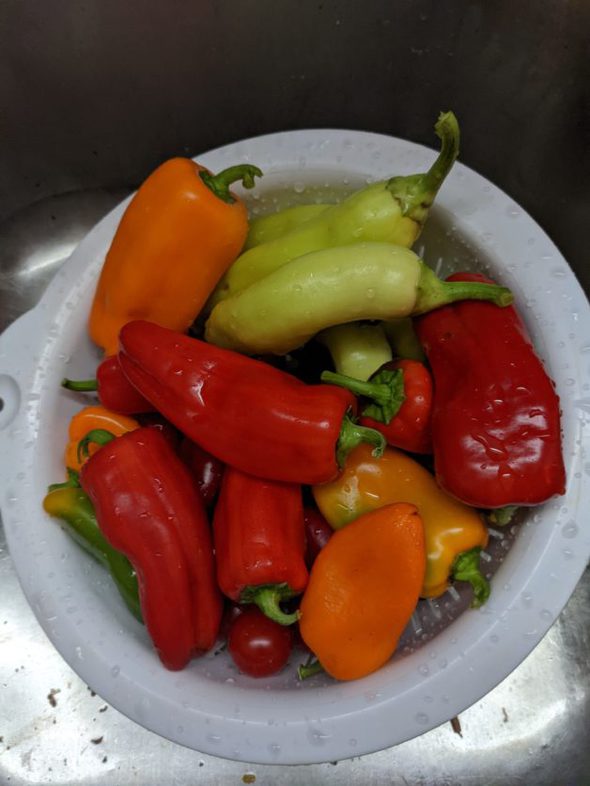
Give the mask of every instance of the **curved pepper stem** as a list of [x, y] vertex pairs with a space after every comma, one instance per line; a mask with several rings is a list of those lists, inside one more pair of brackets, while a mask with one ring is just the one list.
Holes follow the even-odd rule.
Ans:
[[240, 603], [254, 603], [267, 617], [281, 625], [287, 626], [293, 624], [298, 620], [300, 615], [298, 610], [292, 613], [284, 613], [280, 607], [280, 602], [290, 599], [296, 594], [287, 583], [247, 586], [241, 593], [240, 598]]
[[321, 372], [321, 381], [339, 386], [349, 390], [354, 393], [371, 399], [373, 403], [363, 409], [362, 414], [387, 425], [398, 412], [405, 399], [403, 369], [383, 369], [374, 374], [367, 383], [348, 376], [328, 371]]
[[75, 470], [68, 467], [67, 470], [67, 476], [68, 478], [65, 482], [52, 484], [48, 488], [48, 493], [61, 489], [68, 488], [80, 488], [79, 473]]
[[462, 300], [481, 300], [488, 301], [498, 306], [503, 307], [510, 305], [513, 301], [513, 294], [508, 288], [492, 284], [467, 281], [444, 281], [438, 278], [435, 274], [426, 264], [422, 263], [420, 277], [418, 283], [416, 301], [412, 312], [413, 316], [423, 314], [450, 303]]
[[79, 442], [77, 451], [79, 463], [82, 463], [83, 459], [88, 458], [89, 454], [89, 448], [90, 444], [95, 444], [103, 446], [116, 438], [112, 432], [104, 429], [93, 429], [87, 433], [85, 437]]
[[301, 681], [324, 672], [324, 670], [318, 659], [314, 659], [310, 657], [306, 663], [299, 665], [297, 672], [298, 676]]
[[206, 171], [200, 171], [200, 177], [208, 188], [219, 198], [223, 201], [230, 204], [234, 203], [236, 200], [231, 194], [229, 189], [230, 185], [240, 180], [244, 188], [250, 189], [254, 187], [255, 183], [255, 177], [262, 177], [263, 173], [257, 166], [246, 164], [232, 166], [215, 175]]
[[452, 111], [440, 114], [434, 130], [441, 141], [441, 149], [438, 157], [427, 172], [415, 175], [394, 177], [389, 180], [386, 187], [399, 202], [402, 215], [408, 217], [421, 225], [425, 222], [430, 208], [440, 187], [450, 171], [459, 153], [460, 133], [458, 122], [456, 117]]
[[96, 379], [80, 380], [71, 380], [67, 378], [64, 378], [60, 385], [66, 389], [78, 392], [92, 392], [98, 390], [98, 384]]
[[343, 420], [336, 448], [336, 457], [339, 468], [342, 468], [349, 453], [360, 444], [367, 443], [374, 446], [372, 454], [376, 459], [382, 456], [387, 444], [385, 437], [377, 430], [359, 425], [346, 413]]
[[474, 608], [478, 608], [484, 604], [489, 598], [491, 590], [490, 585], [488, 581], [481, 572], [479, 563], [481, 550], [479, 546], [458, 555], [453, 564], [451, 572], [452, 577], [457, 580], [469, 582], [472, 586], [474, 594], [471, 606]]

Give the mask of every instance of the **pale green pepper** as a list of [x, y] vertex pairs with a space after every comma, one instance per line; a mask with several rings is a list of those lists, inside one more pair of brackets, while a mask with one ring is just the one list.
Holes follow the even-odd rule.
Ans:
[[459, 152], [459, 127], [455, 116], [451, 111], [440, 115], [434, 128], [442, 143], [440, 154], [427, 173], [395, 177], [368, 186], [274, 240], [251, 248], [240, 255], [221, 279], [209, 300], [207, 308], [209, 313], [216, 304], [261, 280], [295, 258], [319, 250], [367, 241], [395, 243], [410, 248], [418, 236], [439, 188], [450, 170]]
[[456, 300], [469, 299], [489, 300], [499, 305], [507, 305], [513, 300], [510, 290], [499, 286], [475, 282], [443, 282], [409, 249], [389, 243], [368, 242], [315, 251], [293, 260], [244, 290], [218, 304], [213, 310], [205, 326], [205, 339], [211, 343], [247, 354], [285, 354], [301, 346], [319, 332], [331, 326], [359, 320], [386, 320], [421, 314]]
[[397, 358], [416, 360], [420, 362], [425, 362], [426, 357], [414, 328], [411, 317], [405, 317], [382, 323], [384, 331], [395, 353]]
[[392, 351], [382, 323], [372, 324], [360, 322], [355, 322], [331, 327], [318, 334], [317, 339], [328, 348], [337, 372], [361, 381], [367, 381], [375, 371], [388, 362], [392, 360]]
[[318, 216], [331, 206], [327, 204], [301, 204], [270, 214], [251, 219], [249, 223], [249, 230], [244, 249], [246, 250], [274, 240], [286, 234], [307, 221]]

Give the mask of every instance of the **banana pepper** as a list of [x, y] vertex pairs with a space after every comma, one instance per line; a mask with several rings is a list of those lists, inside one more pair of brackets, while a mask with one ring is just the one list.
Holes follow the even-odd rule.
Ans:
[[383, 320], [426, 313], [447, 303], [467, 298], [490, 300], [499, 305], [508, 305], [513, 299], [508, 289], [494, 285], [469, 282], [443, 282], [410, 249], [383, 242], [366, 242], [316, 251], [295, 259], [233, 296], [217, 304], [206, 322], [205, 337], [208, 342], [246, 354], [285, 354], [301, 346], [319, 332], [331, 326], [359, 320]]
[[209, 308], [260, 280], [297, 257], [323, 249], [366, 241], [388, 242], [410, 247], [415, 242], [427, 217], [429, 209], [441, 185], [459, 153], [459, 126], [453, 112], [441, 113], [434, 128], [442, 143], [440, 155], [427, 172], [403, 177], [399, 176], [370, 185], [356, 192], [341, 202], [319, 213], [316, 217], [304, 221], [289, 232], [246, 251], [237, 258], [217, 285], [209, 302]]
[[426, 547], [426, 571], [420, 597], [438, 597], [447, 590], [451, 579], [471, 582], [474, 592], [472, 606], [480, 606], [487, 600], [490, 591], [488, 582], [479, 570], [479, 554], [488, 543], [488, 533], [482, 518], [476, 510], [465, 505], [441, 490], [434, 478], [424, 467], [402, 452], [389, 447], [377, 461], [364, 446], [360, 446], [350, 453], [341, 474], [334, 482], [313, 486], [313, 495], [320, 511], [333, 529], [340, 529], [367, 512], [395, 502], [407, 502], [416, 506], [424, 524]]

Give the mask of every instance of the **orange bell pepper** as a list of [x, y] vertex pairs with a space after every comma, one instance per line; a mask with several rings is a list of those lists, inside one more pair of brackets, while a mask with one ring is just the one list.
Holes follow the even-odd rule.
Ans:
[[189, 159], [173, 158], [160, 165], [143, 183], [125, 210], [105, 260], [96, 290], [89, 321], [90, 337], [109, 355], [117, 353], [119, 329], [130, 320], [141, 318], [183, 333], [193, 322], [219, 279], [239, 254], [248, 234], [247, 207], [228, 189], [231, 183], [241, 179], [246, 188], [253, 187], [255, 177], [263, 174], [257, 167], [249, 165], [231, 167], [216, 175]]
[[334, 529], [339, 529], [366, 512], [394, 502], [407, 502], [416, 506], [424, 523], [427, 561], [424, 583], [420, 593], [422, 597], [437, 597], [447, 591], [450, 577], [472, 583], [474, 591], [473, 606], [481, 606], [489, 596], [489, 584], [479, 569], [479, 553], [488, 543], [488, 533], [482, 517], [477, 511], [452, 497], [440, 488], [432, 474], [416, 461], [399, 450], [387, 448], [381, 458], [375, 459], [364, 446], [359, 446], [350, 453], [341, 474], [335, 481], [312, 487], [315, 501], [324, 517]]
[[337, 679], [348, 680], [360, 678], [380, 668], [391, 656], [417, 604], [424, 577], [425, 549], [423, 525], [415, 506], [398, 502], [364, 514], [332, 536], [315, 560], [300, 607], [300, 632], [304, 641], [318, 659], [324, 670]]
[[133, 418], [115, 413], [101, 406], [88, 406], [76, 413], [70, 421], [68, 434], [69, 438], [65, 453], [64, 461], [67, 468], [78, 472], [88, 457], [100, 449], [100, 445], [92, 443], [88, 446], [88, 456], [84, 458], [78, 456], [78, 446], [81, 440], [91, 431], [97, 429], [109, 431], [115, 436], [120, 436], [125, 433], [139, 428], [139, 422]]

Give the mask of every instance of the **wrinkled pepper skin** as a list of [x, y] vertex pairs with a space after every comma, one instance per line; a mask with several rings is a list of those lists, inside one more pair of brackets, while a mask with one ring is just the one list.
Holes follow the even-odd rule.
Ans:
[[[207, 178], [220, 178], [224, 184], [233, 178], [212, 175], [205, 168], [186, 158], [173, 158], [160, 165], [143, 183], [125, 210], [104, 262], [90, 313], [89, 330], [92, 340], [110, 356], [118, 351], [118, 332], [126, 322], [141, 317], [178, 331], [185, 331], [194, 320], [219, 279], [242, 250], [248, 231], [247, 211], [243, 203], [226, 188], [218, 195]], [[224, 171], [237, 174], [233, 179], [242, 179], [245, 186], [252, 187], [255, 175], [261, 174], [257, 168], [245, 165]]]
[[[559, 400], [552, 383], [534, 349], [525, 327], [514, 307], [500, 309], [491, 304], [464, 302], [447, 307], [416, 320], [417, 331], [428, 358], [434, 378], [434, 393], [432, 427], [436, 476], [441, 486], [462, 501], [480, 508], [496, 508], [512, 505], [536, 505], [565, 492], [565, 470], [562, 456]], [[489, 282], [483, 275], [463, 273], [450, 276], [451, 281]]]
[[308, 574], [305, 562], [305, 530], [301, 486], [265, 480], [248, 475], [228, 466], [225, 471], [213, 521], [214, 542], [218, 585], [226, 596], [232, 600], [244, 603], [257, 603], [263, 612], [280, 624], [291, 624], [297, 617], [282, 613], [277, 603], [301, 593], [307, 584]]
[[354, 395], [333, 386], [307, 385], [268, 364], [217, 348], [199, 340], [178, 334], [147, 322], [138, 321], [127, 324], [121, 331], [120, 361], [126, 375], [139, 391], [171, 422], [190, 439], [224, 463], [249, 474], [267, 479], [304, 484], [318, 483], [333, 479], [338, 473], [336, 450], [343, 419], [348, 410], [355, 411]]
[[297, 257], [324, 249], [367, 241], [394, 243], [407, 247], [414, 243], [428, 214], [429, 209], [441, 185], [459, 153], [459, 126], [452, 111], [440, 115], [434, 129], [442, 142], [440, 154], [428, 172], [404, 177], [393, 177], [386, 181], [369, 185], [340, 202], [274, 239], [245, 251], [234, 263], [217, 286], [208, 305], [209, 310], [221, 301], [254, 284]]
[[101, 531], [112, 547], [126, 555], [137, 572], [142, 613], [148, 631], [163, 664], [170, 670], [181, 670], [192, 657], [211, 648], [215, 642], [222, 614], [222, 600], [216, 584], [211, 535], [203, 505], [187, 468], [160, 431], [147, 427], [128, 433], [107, 443], [85, 463], [80, 474], [81, 485], [93, 504]]
[[119, 414], [132, 415], [153, 412], [153, 406], [143, 398], [129, 382], [123, 373], [116, 355], [105, 358], [98, 366], [95, 379], [83, 380], [76, 380], [64, 379], [61, 386], [67, 389], [78, 392], [96, 392], [100, 402], [103, 407]]
[[351, 245], [327, 248], [296, 258], [245, 289], [217, 304], [205, 324], [205, 337], [208, 342], [246, 354], [285, 354], [303, 345], [319, 332], [335, 325], [362, 320], [386, 320], [424, 313], [458, 299], [471, 298], [489, 299], [502, 304], [511, 302], [512, 296], [507, 288], [464, 282], [443, 282], [408, 248], [384, 242], [364, 242]]
[[342, 530], [335, 533], [318, 555], [312, 568], [308, 585], [301, 602], [299, 628], [303, 640], [316, 656], [325, 671], [338, 680], [357, 679], [372, 673], [386, 663], [396, 649], [399, 638], [416, 607], [424, 577], [425, 553], [423, 526], [415, 506], [404, 503], [387, 505], [364, 514]]
[[142, 621], [139, 598], [137, 576], [135, 571], [128, 559], [121, 553], [112, 548], [100, 531], [92, 505], [87, 495], [80, 487], [69, 487], [57, 488], [47, 494], [43, 501], [44, 510], [53, 517], [61, 520], [63, 528], [85, 551], [91, 555], [109, 571], [122, 598], [130, 611], [138, 620]]
[[484, 548], [488, 541], [488, 533], [482, 518], [476, 511], [460, 502], [439, 488], [433, 476], [415, 460], [395, 448], [388, 448], [380, 459], [376, 460], [361, 445], [349, 455], [342, 473], [334, 482], [313, 487], [313, 495], [320, 512], [334, 529], [343, 528], [366, 512], [396, 502], [407, 502], [416, 506], [424, 525], [426, 549], [426, 571], [420, 593], [421, 597], [436, 597], [444, 593], [448, 588], [454, 562], [459, 555], [476, 547]]
[[[139, 428], [139, 422], [133, 418], [113, 412], [102, 406], [87, 406], [75, 414], [70, 421], [68, 435], [69, 440], [66, 448], [64, 461], [67, 468], [78, 471], [86, 459], [78, 455], [78, 446], [80, 441], [89, 432], [96, 429], [106, 430], [117, 436]], [[88, 447], [90, 455], [99, 450], [101, 446], [93, 444]]]

